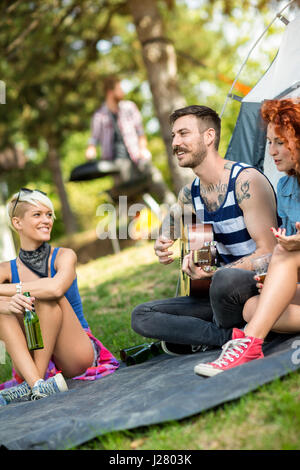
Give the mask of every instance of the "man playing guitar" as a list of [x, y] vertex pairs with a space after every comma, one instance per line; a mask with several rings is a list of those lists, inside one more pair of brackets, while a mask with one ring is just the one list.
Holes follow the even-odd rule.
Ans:
[[191, 168], [195, 175], [194, 183], [184, 186], [180, 191], [177, 204], [173, 206], [162, 226], [161, 234], [156, 240], [154, 249], [160, 263], [167, 265], [173, 262], [171, 246], [179, 236], [179, 225], [183, 214], [192, 213], [200, 223], [212, 225], [221, 265], [216, 271], [208, 272], [193, 262], [192, 253], [187, 254], [182, 261], [182, 270], [193, 280], [211, 278], [209, 293], [200, 297], [191, 295], [161, 300], [156, 300], [137, 306], [132, 313], [132, 326], [134, 330], [145, 337], [161, 339], [164, 350], [172, 354], [190, 353], [200, 350], [202, 346], [221, 346], [231, 338], [232, 328], [243, 326], [242, 308], [247, 299], [257, 293], [256, 283], [251, 270], [251, 259], [274, 250], [275, 242], [269, 227], [277, 227], [276, 198], [272, 185], [260, 171], [248, 165], [223, 159], [218, 152], [221, 122], [217, 113], [208, 107], [195, 105], [177, 110], [171, 115], [173, 153], [181, 167]]

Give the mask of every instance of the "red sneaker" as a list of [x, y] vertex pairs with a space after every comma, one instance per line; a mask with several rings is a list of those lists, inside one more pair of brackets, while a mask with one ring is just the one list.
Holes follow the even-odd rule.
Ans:
[[210, 363], [200, 363], [194, 367], [194, 371], [196, 374], [210, 377], [232, 368], [238, 366], [255, 359], [259, 359], [264, 357], [262, 349], [263, 340], [255, 337], [245, 336], [244, 332], [236, 328], [233, 329], [232, 339], [222, 346], [223, 351], [218, 359]]

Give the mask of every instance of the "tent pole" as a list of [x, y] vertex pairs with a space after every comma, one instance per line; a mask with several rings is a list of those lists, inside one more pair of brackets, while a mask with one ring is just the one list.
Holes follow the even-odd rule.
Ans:
[[281, 18], [282, 16], [282, 12], [293, 3], [296, 0], [292, 0], [279, 11], [272, 20], [267, 26], [251, 48], [248, 54], [244, 60], [236, 76], [228, 93], [220, 115], [221, 118], [223, 115], [232, 91], [239, 76], [241, 72], [249, 58], [250, 55], [261, 39], [271, 26], [277, 18]]

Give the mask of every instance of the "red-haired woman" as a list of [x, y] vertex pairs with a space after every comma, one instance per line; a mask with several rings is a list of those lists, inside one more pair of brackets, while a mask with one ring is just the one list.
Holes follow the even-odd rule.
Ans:
[[270, 331], [282, 333], [291, 333], [300, 332], [300, 285], [299, 281], [300, 265], [300, 100], [287, 100], [271, 100], [264, 103], [261, 110], [262, 117], [268, 125], [267, 130], [267, 139], [270, 153], [279, 171], [288, 174], [279, 180], [277, 189], [278, 203], [278, 212], [282, 220], [282, 226], [279, 230], [272, 229], [274, 235], [277, 239], [278, 243], [273, 253], [264, 285], [258, 282], [257, 287], [261, 288], [261, 294], [251, 298], [246, 302], [243, 313], [244, 318], [247, 324], [243, 331], [234, 328], [232, 340], [223, 346], [223, 352], [217, 360], [211, 363], [200, 363], [195, 368], [195, 373], [207, 376], [213, 376], [221, 372], [249, 361], [263, 357], [262, 346], [265, 338]]

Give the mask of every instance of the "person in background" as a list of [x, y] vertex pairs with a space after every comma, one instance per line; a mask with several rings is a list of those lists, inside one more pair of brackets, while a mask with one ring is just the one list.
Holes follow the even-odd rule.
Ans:
[[104, 81], [104, 86], [105, 100], [101, 107], [95, 112], [92, 118], [91, 129], [91, 135], [86, 152], [86, 158], [89, 160], [97, 158], [97, 145], [101, 146], [101, 160], [113, 161], [119, 170], [120, 178], [121, 183], [136, 182], [140, 179], [147, 177], [150, 185], [150, 192], [157, 197], [160, 203], [171, 205], [177, 200], [174, 195], [167, 187], [159, 170], [151, 164], [151, 154], [147, 146], [147, 140], [144, 131], [141, 114], [135, 103], [128, 100], [124, 100], [125, 96], [120, 79], [116, 76], [109, 76]]
[[[55, 215], [51, 200], [42, 191], [23, 188], [10, 199], [7, 205], [7, 210], [11, 226], [20, 237], [20, 250], [17, 258], [0, 264], [0, 338], [4, 343], [13, 365], [13, 379], [0, 386], [0, 406], [16, 401], [42, 398], [68, 389], [64, 377], [85, 380], [94, 380], [113, 372], [118, 368], [119, 363], [97, 338], [93, 336], [83, 312], [81, 300], [77, 285], [76, 266], [77, 257], [74, 251], [68, 248], [53, 248], [49, 243]], [[28, 350], [23, 321], [24, 308], [31, 310], [33, 302], [40, 322], [44, 348], [33, 351]], [[30, 292], [30, 299], [23, 295], [24, 292]]]
[[223, 346], [223, 351], [219, 358], [211, 363], [200, 363], [194, 368], [197, 374], [205, 376], [212, 376], [250, 361], [264, 357], [262, 349], [265, 338], [270, 331], [281, 333], [295, 333], [300, 332], [300, 189], [300, 100], [284, 99], [286, 100], [268, 100], [262, 106], [261, 113], [263, 118], [268, 125], [267, 132], [267, 140], [270, 154], [274, 160], [278, 170], [287, 173], [279, 180], [277, 189], [278, 203], [278, 213], [282, 220], [282, 226], [277, 231], [273, 226], [271, 229], [278, 243], [273, 252], [265, 281], [262, 285], [259, 277], [255, 276], [261, 293], [249, 299], [244, 306], [243, 316], [247, 324], [243, 331], [236, 328], [233, 332], [232, 339]]

